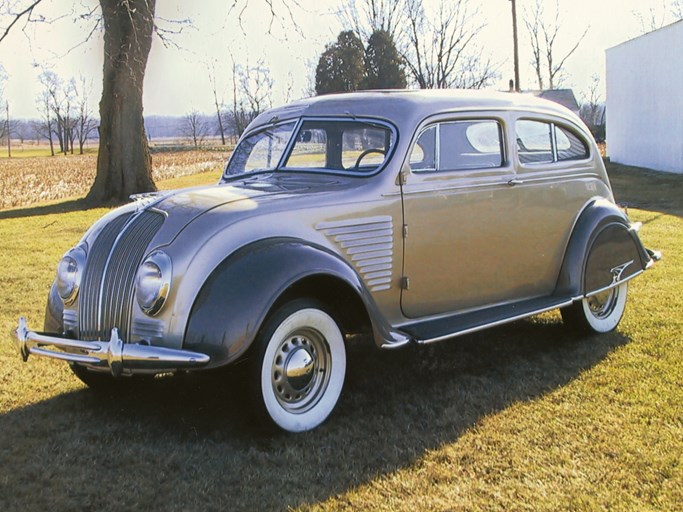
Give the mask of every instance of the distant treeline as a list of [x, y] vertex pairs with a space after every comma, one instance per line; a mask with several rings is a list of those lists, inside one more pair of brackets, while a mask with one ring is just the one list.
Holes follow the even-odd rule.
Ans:
[[[145, 127], [147, 135], [150, 140], [159, 139], [185, 139], [192, 136], [188, 132], [188, 123], [187, 116], [162, 116], [154, 115], [145, 117]], [[39, 129], [40, 121], [33, 119], [12, 119], [11, 124], [11, 136], [13, 140], [23, 143], [32, 141], [43, 142], [47, 140], [43, 130]], [[216, 124], [216, 115], [199, 115], [202, 125], [208, 127], [206, 136], [214, 136], [219, 135], [217, 127], [212, 129], [213, 125]], [[99, 123], [99, 119], [94, 119], [95, 128], [87, 134], [87, 141], [96, 141], [100, 138], [96, 128]], [[0, 134], [4, 138], [4, 134]]]

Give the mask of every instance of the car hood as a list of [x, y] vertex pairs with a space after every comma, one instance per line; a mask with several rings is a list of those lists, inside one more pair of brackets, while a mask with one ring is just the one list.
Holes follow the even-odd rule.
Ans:
[[214, 209], [228, 205], [230, 210], [236, 212], [254, 210], [261, 203], [272, 198], [286, 198], [308, 193], [337, 189], [341, 181], [338, 177], [315, 175], [278, 175], [270, 173], [258, 175], [240, 180], [212, 186], [199, 187], [159, 193], [138, 197], [139, 207], [163, 212], [167, 218], [162, 229], [165, 233], [160, 233], [160, 238], [171, 239], [186, 226], [198, 217]]

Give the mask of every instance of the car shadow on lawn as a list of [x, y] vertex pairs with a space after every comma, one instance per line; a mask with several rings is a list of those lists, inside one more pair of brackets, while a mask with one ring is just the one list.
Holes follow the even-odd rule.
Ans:
[[62, 395], [0, 416], [0, 451], [3, 461], [0, 470], [0, 508], [5, 511], [44, 508], [52, 510], [222, 510], [280, 510], [321, 501], [412, 464], [430, 450], [454, 441], [486, 415], [494, 414], [517, 402], [533, 399], [565, 385], [629, 340], [617, 332], [602, 336], [580, 337], [567, 331], [559, 321], [524, 321], [428, 347], [412, 347], [393, 352], [381, 352], [365, 346], [350, 347], [345, 391], [333, 416], [317, 430], [299, 435], [267, 434], [254, 427], [249, 419], [242, 372], [156, 379], [151, 386], [135, 392], [105, 396], [86, 389]]
[[0, 220], [9, 219], [15, 219], [22, 218], [55, 214], [68, 213], [79, 211], [84, 211], [97, 207], [89, 204], [82, 198], [77, 199], [66, 200], [46, 205], [30, 206], [0, 211]]
[[620, 204], [629, 207], [683, 217], [683, 175], [606, 162], [606, 167], [616, 200]]

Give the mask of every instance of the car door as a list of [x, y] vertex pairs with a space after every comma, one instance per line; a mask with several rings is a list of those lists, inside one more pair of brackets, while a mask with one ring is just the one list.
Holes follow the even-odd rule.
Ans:
[[463, 115], [425, 125], [415, 139], [408, 163], [410, 167], [402, 186], [404, 206], [404, 284], [401, 299], [402, 312], [410, 318], [476, 309], [552, 294], [557, 277], [558, 259], [573, 219], [563, 217], [564, 205], [553, 204], [557, 198], [548, 193], [542, 179], [528, 184], [521, 178], [519, 165], [513, 164], [516, 151], [510, 151], [510, 146], [516, 143], [515, 125], [512, 116], [494, 114]]

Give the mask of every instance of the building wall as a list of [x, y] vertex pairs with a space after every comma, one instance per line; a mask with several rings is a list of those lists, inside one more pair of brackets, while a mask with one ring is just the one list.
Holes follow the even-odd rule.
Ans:
[[607, 50], [607, 151], [612, 161], [670, 172], [683, 173], [683, 63], [681, 59], [683, 52], [683, 20]]

